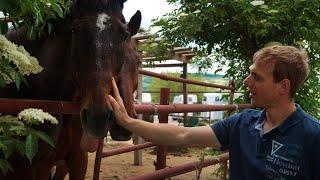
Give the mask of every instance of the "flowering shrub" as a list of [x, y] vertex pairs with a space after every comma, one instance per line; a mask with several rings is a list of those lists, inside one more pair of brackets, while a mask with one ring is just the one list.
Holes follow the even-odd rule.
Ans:
[[30, 109], [26, 109], [20, 112], [18, 116], [18, 119], [23, 121], [28, 124], [33, 124], [37, 125], [40, 123], [44, 123], [44, 121], [47, 121], [51, 123], [52, 124], [58, 124], [58, 123], [57, 119], [48, 113], [43, 111], [44, 110], [38, 109], [28, 108]]
[[[33, 57], [21, 46], [17, 46], [9, 41], [1, 34], [5, 34], [10, 28], [15, 28], [26, 27], [28, 39], [34, 39], [41, 36], [50, 34], [54, 28], [52, 22], [57, 19], [64, 18], [65, 15], [69, 10], [72, 0], [30, 0], [24, 1], [0, 0], [0, 11], [2, 11], [5, 16], [12, 20], [12, 27], [9, 26], [6, 21], [0, 21], [0, 88], [3, 88], [7, 84], [13, 82], [15, 83], [17, 88], [19, 89], [21, 82], [27, 83], [23, 76], [25, 75], [36, 74], [42, 71], [43, 68], [39, 65], [37, 60]], [[0, 116], [0, 168], [4, 174], [9, 170], [13, 170], [7, 160], [15, 152], [27, 157], [31, 161], [38, 149], [38, 138], [53, 146], [54, 145], [51, 139], [44, 133], [33, 128], [33, 125], [39, 125], [47, 121], [53, 124], [57, 124], [58, 122], [54, 117], [49, 114], [38, 109], [27, 109], [19, 113], [18, 117], [8, 115], [4, 116]]]
[[[18, 118], [10, 115], [0, 116], [0, 168], [4, 174], [9, 170], [14, 171], [7, 159], [15, 152], [27, 157], [31, 163], [33, 158], [36, 154], [38, 149], [38, 140], [41, 139], [53, 147], [54, 147], [54, 143], [48, 135], [41, 131], [34, 129], [32, 125], [38, 125], [42, 124], [46, 121], [52, 124], [58, 124], [57, 119], [49, 114], [39, 109], [25, 109], [18, 114]], [[35, 74], [41, 72], [43, 69], [38, 63], [35, 57], [33, 57], [21, 46], [17, 46], [8, 40], [2, 35], [0, 35], [0, 88], [14, 81], [18, 89], [21, 82], [26, 82], [23, 76], [26, 75]]]
[[43, 69], [38, 63], [38, 62], [35, 57], [30, 56], [30, 54], [22, 47], [24, 46], [18, 46], [6, 39], [6, 37], [0, 34], [0, 87], [4, 87], [6, 83], [15, 82], [18, 89], [22, 80], [23, 81], [25, 82], [23, 75], [27, 75], [34, 74], [41, 72]]
[[38, 125], [43, 123], [46, 121], [52, 124], [58, 124], [57, 119], [48, 113], [44, 112], [40, 109], [25, 109], [18, 114], [18, 118], [10, 115], [0, 116], [0, 150], [3, 154], [3, 157], [0, 156], [0, 167], [3, 173], [7, 173], [8, 169], [13, 171], [13, 169], [8, 162], [7, 159], [15, 152], [19, 153], [24, 156], [25, 155], [31, 162], [33, 158], [36, 154], [38, 149], [38, 140], [40, 139], [44, 141], [53, 147], [54, 147], [54, 143], [48, 135], [41, 131], [32, 128], [32, 125]]

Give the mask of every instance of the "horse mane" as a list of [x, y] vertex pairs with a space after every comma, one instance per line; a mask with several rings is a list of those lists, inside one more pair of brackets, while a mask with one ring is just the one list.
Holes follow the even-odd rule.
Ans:
[[85, 10], [94, 11], [110, 11], [108, 10], [115, 11], [122, 11], [124, 2], [128, 1], [126, 0], [74, 0], [73, 5], [81, 8]]

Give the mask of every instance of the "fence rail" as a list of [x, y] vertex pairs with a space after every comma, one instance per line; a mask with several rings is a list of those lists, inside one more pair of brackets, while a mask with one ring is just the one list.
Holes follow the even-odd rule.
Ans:
[[232, 86], [227, 86], [215, 84], [203, 82], [181, 78], [173, 77], [162, 74], [157, 73], [141, 69], [139, 71], [140, 74], [150, 76], [159, 78], [164, 80], [168, 80], [178, 82], [203, 86], [216, 88], [232, 90], [235, 88]]
[[161, 179], [168, 178], [182, 174], [199, 169], [203, 167], [207, 167], [208, 166], [217, 164], [221, 162], [223, 162], [229, 159], [229, 153], [225, 153], [211, 159], [207, 159], [202, 162], [200, 161], [192, 162], [176, 166], [168, 168], [163, 169], [146, 174], [140, 176], [136, 176], [131, 178], [128, 178], [128, 180], [140, 180]]
[[[78, 114], [80, 110], [81, 105], [78, 103], [63, 101], [34, 100], [26, 99], [12, 99], [0, 98], [0, 109], [2, 114], [11, 114], [19, 112], [26, 108], [40, 108], [44, 110], [53, 114], [62, 114], [67, 115], [74, 114]], [[165, 105], [143, 104], [139, 104], [134, 105], [134, 106], [137, 113], [142, 114], [170, 113], [189, 112], [200, 112], [215, 111], [232, 110], [248, 108], [255, 108], [251, 104], [247, 104], [215, 105], [190, 104], [177, 104]]]

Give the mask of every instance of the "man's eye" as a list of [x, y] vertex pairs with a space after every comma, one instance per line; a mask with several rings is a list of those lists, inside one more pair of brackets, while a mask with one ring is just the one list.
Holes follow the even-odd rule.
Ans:
[[260, 81], [261, 79], [261, 78], [257, 76], [253, 76], [256, 81]]

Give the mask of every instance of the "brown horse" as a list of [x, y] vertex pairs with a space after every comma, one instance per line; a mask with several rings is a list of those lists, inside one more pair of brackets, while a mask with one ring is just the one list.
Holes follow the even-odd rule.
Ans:
[[31, 164], [22, 156], [14, 156], [9, 160], [15, 171], [9, 173], [5, 176], [0, 174], [0, 179], [48, 179], [51, 169], [57, 160], [65, 160], [67, 169], [63, 172], [59, 167], [53, 179], [62, 179], [68, 171], [70, 179], [84, 179], [87, 163], [87, 151], [96, 151], [97, 143], [97, 138], [104, 138], [109, 131], [114, 140], [129, 140], [133, 134], [117, 124], [107, 96], [112, 93], [111, 86], [111, 77], [115, 78], [128, 113], [132, 117], [136, 116], [133, 106], [133, 93], [137, 85], [137, 77], [139, 61], [139, 54], [132, 47], [130, 43], [131, 36], [137, 33], [141, 20], [141, 14], [138, 10], [127, 25], [122, 12], [124, 0], [74, 0], [69, 13], [65, 19], [53, 22], [54, 30], [49, 36], [40, 38], [33, 41], [28, 40], [24, 28], [7, 33], [8, 38], [17, 44], [23, 45], [30, 54], [36, 57], [44, 69], [41, 73], [27, 78], [28, 85], [22, 85], [19, 91], [12, 85], [0, 91], [0, 97], [11, 98], [39, 99], [52, 100], [75, 101], [81, 102], [82, 108], [79, 117], [61, 117], [60, 122], [60, 127], [49, 127], [45, 125], [40, 129], [45, 129], [48, 134], [55, 139], [56, 147], [52, 148], [43, 143], [39, 143], [39, 151]]

